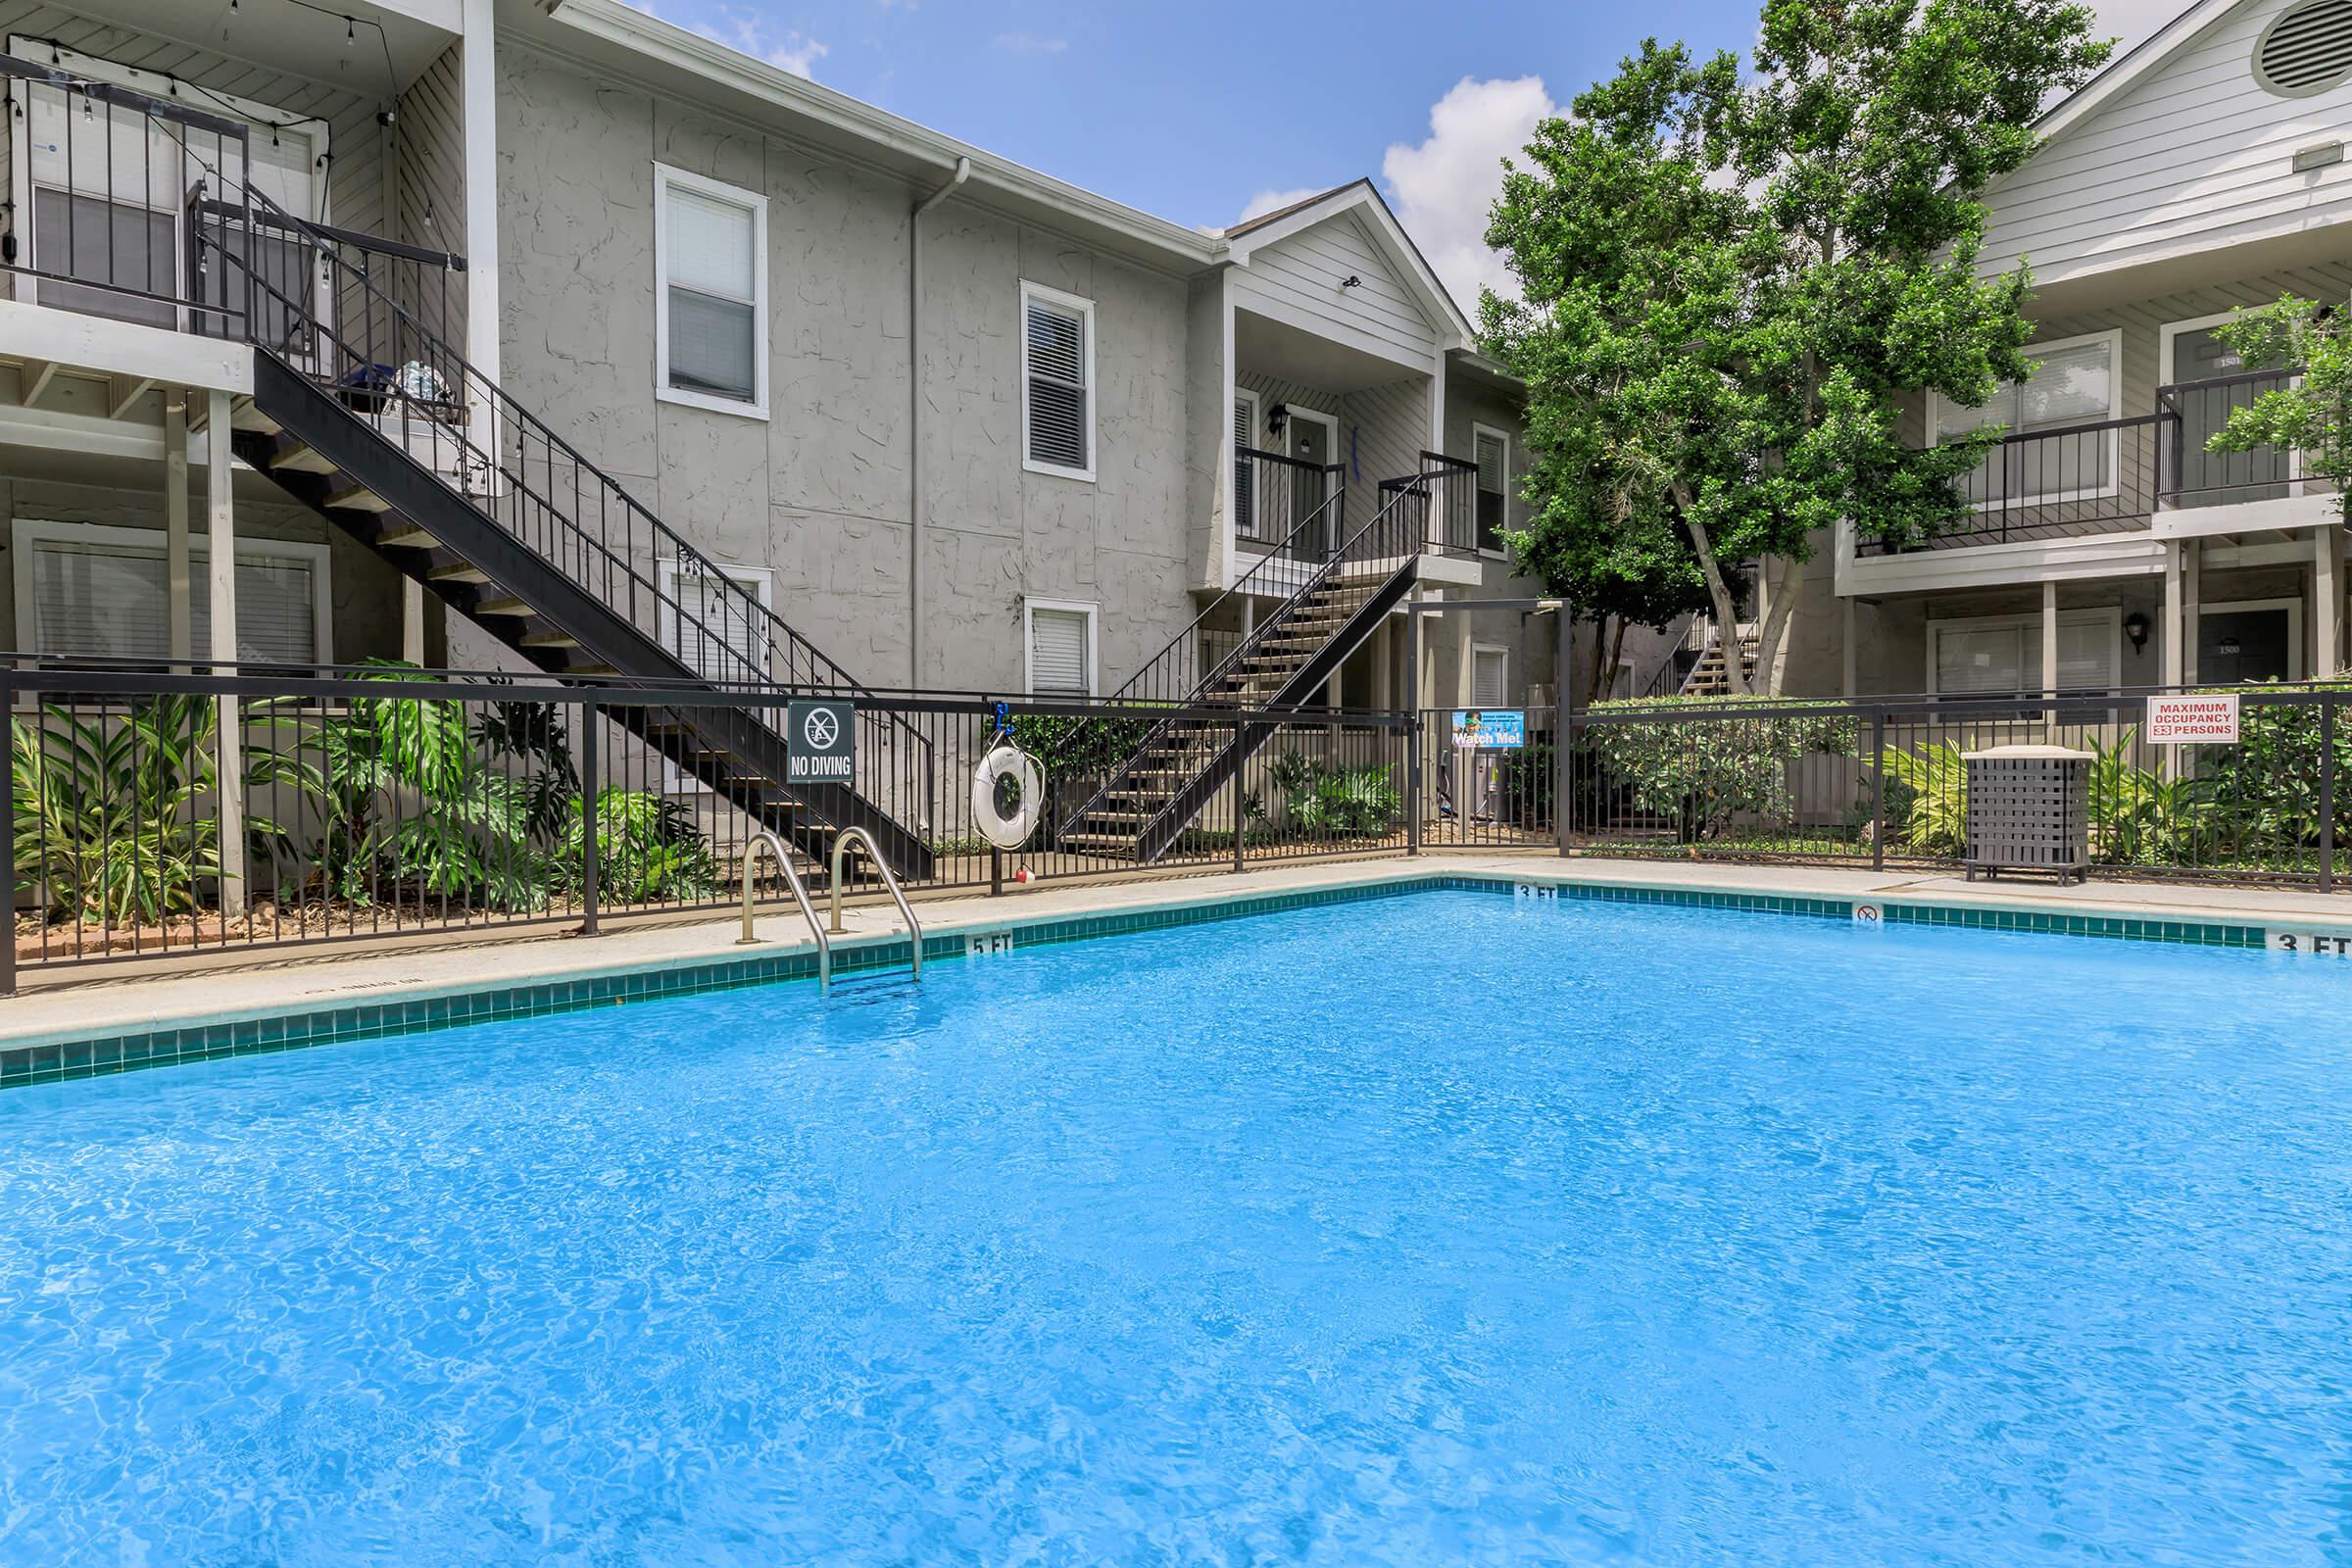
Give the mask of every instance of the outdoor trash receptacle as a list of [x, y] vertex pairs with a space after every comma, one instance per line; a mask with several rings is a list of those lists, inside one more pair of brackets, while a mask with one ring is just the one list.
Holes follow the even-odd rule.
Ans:
[[2056, 872], [2062, 879], [2085, 877], [2088, 860], [2088, 800], [2091, 755], [2051, 746], [2013, 745], [1967, 753], [1966, 866], [1971, 881], [1979, 871], [2024, 870]]

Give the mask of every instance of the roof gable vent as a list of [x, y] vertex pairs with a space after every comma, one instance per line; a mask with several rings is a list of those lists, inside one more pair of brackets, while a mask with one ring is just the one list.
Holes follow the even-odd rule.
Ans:
[[2257, 79], [2270, 91], [2284, 96], [2303, 96], [2325, 91], [2352, 75], [2352, 0], [2306, 0], [2283, 11], [2266, 27], [2256, 46], [2254, 63]]

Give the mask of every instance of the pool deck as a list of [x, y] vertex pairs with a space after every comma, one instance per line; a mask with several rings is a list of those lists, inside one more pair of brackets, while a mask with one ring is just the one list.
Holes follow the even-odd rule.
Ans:
[[[0, 1002], [0, 1048], [371, 1004], [450, 996], [478, 990], [808, 951], [814, 947], [798, 913], [770, 909], [757, 920], [760, 948], [738, 947], [739, 919], [713, 916], [617, 927], [594, 939], [547, 931], [446, 943], [238, 953], [132, 970], [100, 966], [25, 974], [20, 995]], [[922, 901], [915, 907], [928, 937], [953, 936], [1116, 912], [1210, 904], [1309, 890], [1466, 875], [1497, 879], [2115, 916], [2121, 918], [2285, 927], [2352, 935], [2352, 898], [2297, 891], [2099, 882], [2062, 886], [2043, 881], [1970, 882], [1959, 876], [1837, 868], [1574, 858], [1539, 854], [1452, 853], [1322, 862], [1169, 879], [1039, 885], [999, 897], [961, 896]], [[883, 903], [849, 907], [835, 953], [903, 936], [895, 910]]]

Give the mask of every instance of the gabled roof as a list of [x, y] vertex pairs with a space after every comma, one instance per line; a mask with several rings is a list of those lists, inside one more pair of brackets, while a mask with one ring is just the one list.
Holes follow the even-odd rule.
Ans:
[[2099, 73], [2043, 114], [2034, 128], [2046, 140], [2078, 124], [2162, 66], [2210, 24], [2244, 4], [2247, 0], [2197, 0], [2140, 42], [2109, 62]]
[[1475, 341], [1475, 329], [1370, 179], [1361, 178], [1223, 230], [1231, 261], [1245, 267], [1254, 252], [1343, 214], [1354, 212], [1362, 219], [1404, 281], [1432, 313], [1448, 349], [1465, 349]]

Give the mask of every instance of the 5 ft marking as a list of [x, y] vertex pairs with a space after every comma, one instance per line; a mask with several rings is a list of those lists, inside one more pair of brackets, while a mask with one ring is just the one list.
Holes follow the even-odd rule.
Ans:
[[966, 958], [972, 958], [1008, 954], [1014, 951], [1014, 933], [1009, 930], [967, 934], [965, 941]]

